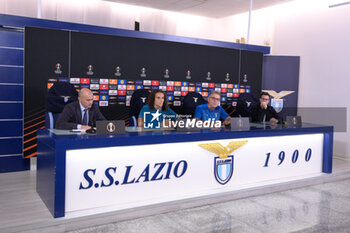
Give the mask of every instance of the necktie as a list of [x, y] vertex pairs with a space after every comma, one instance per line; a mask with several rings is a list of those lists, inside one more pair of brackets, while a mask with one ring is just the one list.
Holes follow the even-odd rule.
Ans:
[[87, 120], [88, 118], [87, 113], [88, 115], [88, 109], [86, 108], [85, 110], [84, 108], [83, 115], [82, 125], [88, 125], [88, 120]]

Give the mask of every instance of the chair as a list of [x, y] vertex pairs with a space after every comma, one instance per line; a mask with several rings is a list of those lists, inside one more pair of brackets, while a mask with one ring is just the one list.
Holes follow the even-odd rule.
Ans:
[[76, 101], [78, 98], [78, 93], [74, 87], [74, 86], [69, 83], [65, 82], [56, 82], [48, 91], [46, 98], [46, 107], [45, 122], [45, 126], [46, 128], [51, 129], [55, 128], [55, 123], [66, 104]]
[[183, 102], [183, 113], [187, 115], [191, 115], [192, 118], [194, 114], [197, 106], [202, 104], [206, 104], [207, 102], [203, 97], [202, 95], [196, 92], [190, 92], [184, 97]]
[[46, 112], [45, 117], [45, 128], [48, 129], [53, 129], [55, 128], [55, 124], [60, 114], [61, 113]]
[[137, 120], [140, 112], [143, 106], [147, 103], [147, 99], [150, 92], [146, 89], [140, 89], [133, 92], [130, 102], [130, 113], [129, 111], [130, 119], [130, 125], [128, 126], [137, 126]]
[[252, 94], [248, 93], [241, 93], [237, 101], [237, 106], [235, 115], [239, 117], [247, 117], [252, 118], [255, 110], [259, 103], [258, 101]]

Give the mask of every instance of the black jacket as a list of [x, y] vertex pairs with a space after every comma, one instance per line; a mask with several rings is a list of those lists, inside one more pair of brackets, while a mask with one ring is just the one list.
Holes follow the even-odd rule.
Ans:
[[[76, 129], [78, 124], [82, 124], [82, 117], [80, 105], [78, 101], [69, 104], [65, 106], [56, 123], [56, 129], [64, 129], [68, 130], [72, 129]], [[105, 118], [100, 111], [98, 106], [94, 104], [93, 104], [91, 108], [89, 110], [89, 121], [88, 125], [93, 126], [95, 126], [97, 120], [105, 120]]]
[[279, 120], [279, 117], [277, 113], [273, 107], [269, 105], [268, 104], [267, 109], [262, 109], [260, 105], [258, 104], [255, 109], [252, 117], [252, 121], [255, 122], [263, 122], [265, 117], [265, 121], [268, 122], [271, 118], [275, 118], [275, 119]]

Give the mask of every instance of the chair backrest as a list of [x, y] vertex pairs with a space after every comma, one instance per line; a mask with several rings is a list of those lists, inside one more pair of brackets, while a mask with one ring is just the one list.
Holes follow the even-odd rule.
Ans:
[[45, 126], [47, 129], [51, 129], [55, 128], [55, 124], [59, 116], [66, 104], [70, 103], [77, 100], [78, 98], [78, 93], [73, 85], [67, 82], [57, 82], [48, 90], [46, 98], [46, 109], [45, 122]]
[[48, 129], [53, 129], [55, 128], [55, 124], [60, 114], [61, 113], [58, 113], [46, 112], [45, 117], [45, 128]]
[[237, 101], [236, 115], [242, 117], [249, 117], [251, 118], [253, 114], [255, 109], [259, 103], [258, 101], [252, 94], [248, 93], [241, 93]]
[[130, 119], [130, 126], [137, 126], [137, 119], [140, 112], [142, 108], [147, 102], [148, 97], [150, 92], [146, 89], [138, 89], [140, 90], [136, 90], [132, 95], [130, 102], [130, 113], [129, 111]]
[[207, 102], [203, 97], [202, 95], [196, 92], [190, 92], [184, 97], [183, 102], [183, 113], [187, 115], [191, 115], [192, 118], [194, 116], [195, 110], [197, 106], [202, 104], [206, 104]]
[[[61, 113], [66, 104], [73, 102], [77, 100], [78, 100], [78, 93], [73, 85], [69, 83], [65, 82], [57, 82], [48, 90], [46, 98], [46, 111], [49, 112], [57, 113]], [[65, 96], [68, 98], [63, 98], [63, 96]]]

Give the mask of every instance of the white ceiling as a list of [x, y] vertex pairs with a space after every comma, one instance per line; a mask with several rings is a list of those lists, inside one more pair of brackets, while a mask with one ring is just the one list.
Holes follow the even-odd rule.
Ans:
[[[130, 5], [134, 5], [152, 8], [183, 13], [215, 18], [219, 18], [241, 13], [249, 11], [250, 0], [104, 0], [107, 1], [121, 3]], [[253, 0], [253, 10], [264, 8], [270, 6], [292, 1], [293, 0]]]

